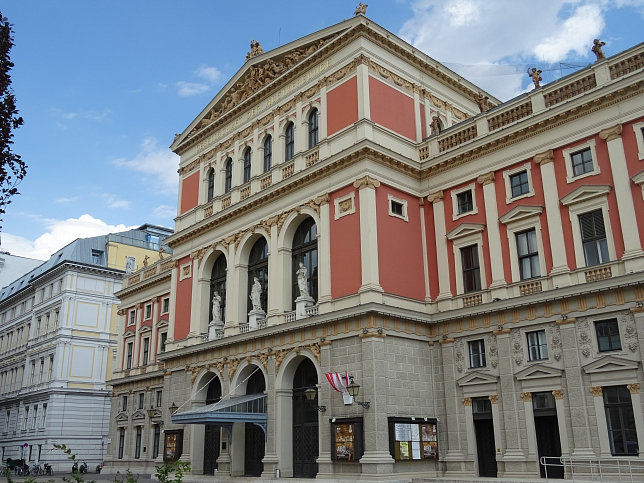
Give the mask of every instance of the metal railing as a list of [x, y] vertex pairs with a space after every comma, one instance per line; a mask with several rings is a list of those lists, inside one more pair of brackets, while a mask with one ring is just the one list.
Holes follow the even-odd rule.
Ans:
[[562, 468], [565, 480], [580, 481], [620, 482], [618, 481], [637, 482], [644, 481], [644, 460], [640, 460], [635, 458], [612, 458], [608, 459], [594, 458], [545, 457], [540, 457], [540, 465], [544, 467], [546, 480], [553, 479], [553, 475], [560, 473]]

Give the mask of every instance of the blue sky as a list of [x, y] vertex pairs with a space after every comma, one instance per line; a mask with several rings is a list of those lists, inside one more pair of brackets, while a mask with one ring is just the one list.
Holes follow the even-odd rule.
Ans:
[[[51, 253], [78, 237], [92, 236], [147, 223], [173, 227], [177, 201], [178, 158], [168, 150], [175, 133], [182, 132], [224, 84], [243, 64], [251, 39], [257, 39], [266, 51], [353, 16], [357, 2], [334, 0], [320, 2], [187, 0], [182, 2], [163, 0], [62, 1], [5, 0], [0, 9], [14, 26], [13, 89], [25, 124], [15, 132], [15, 149], [29, 165], [28, 173], [3, 220], [2, 249], [17, 255], [46, 259]], [[644, 0], [549, 0], [540, 2], [517, 0], [379, 0], [370, 0], [366, 16], [505, 101], [531, 87], [525, 68], [538, 66], [546, 83], [573, 71], [561, 63], [582, 67], [594, 61], [590, 47], [595, 36], [606, 42], [604, 50], [609, 57], [644, 40]]]

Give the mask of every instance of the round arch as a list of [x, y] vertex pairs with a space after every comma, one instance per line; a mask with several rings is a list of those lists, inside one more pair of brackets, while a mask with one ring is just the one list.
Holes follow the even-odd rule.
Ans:
[[213, 268], [216, 262], [220, 257], [224, 257], [226, 264], [227, 270], [230, 265], [227, 253], [223, 246], [218, 245], [214, 248], [210, 248], [201, 260], [197, 272], [197, 286], [198, 302], [193, 309], [197, 311], [199, 324], [199, 329], [200, 333], [208, 333], [208, 325], [211, 319], [211, 288], [210, 283]]

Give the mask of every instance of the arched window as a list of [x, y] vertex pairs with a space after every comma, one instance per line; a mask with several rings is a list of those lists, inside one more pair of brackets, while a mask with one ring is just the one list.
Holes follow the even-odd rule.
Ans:
[[286, 128], [285, 133], [285, 160], [287, 161], [293, 158], [294, 154], [294, 126], [293, 122], [289, 122]]
[[309, 149], [310, 149], [316, 146], [318, 142], [318, 109], [313, 109], [308, 118], [309, 136]]
[[268, 172], [272, 166], [272, 137], [268, 135], [264, 143], [264, 172]]
[[212, 201], [214, 197], [214, 184], [215, 172], [214, 168], [210, 168], [208, 172], [208, 184], [207, 197], [207, 201]]
[[222, 396], [222, 388], [221, 383], [218, 377], [213, 377], [213, 379], [209, 382], [207, 391], [206, 400], [206, 405], [213, 404], [220, 401]]
[[209, 321], [213, 318], [212, 309], [213, 295], [216, 291], [221, 299], [220, 304], [221, 321], [225, 323], [226, 317], [225, 305], [226, 303], [226, 286], [227, 264], [226, 258], [221, 254], [215, 261], [211, 274], [210, 288]]
[[232, 165], [233, 163], [231, 158], [228, 158], [225, 165], [225, 185], [224, 189], [225, 193], [227, 193], [231, 190], [232, 186]]
[[250, 297], [255, 277], [257, 278], [262, 289], [260, 298], [262, 310], [267, 311], [268, 289], [268, 246], [265, 238], [260, 237], [252, 247], [249, 258], [248, 273], [248, 293], [247, 297], [248, 303], [248, 311], [250, 312], [253, 308]]
[[249, 181], [251, 177], [251, 149], [249, 146], [244, 152], [244, 154], [243, 159], [244, 157], [243, 166], [243, 182], [245, 183]]
[[318, 268], [317, 229], [316, 225], [313, 219], [309, 217], [300, 224], [295, 233], [292, 246], [292, 288], [293, 309], [295, 309], [295, 299], [300, 296], [297, 271], [301, 262], [306, 269], [307, 283], [306, 285], [308, 294], [316, 301], [318, 286], [317, 282]]

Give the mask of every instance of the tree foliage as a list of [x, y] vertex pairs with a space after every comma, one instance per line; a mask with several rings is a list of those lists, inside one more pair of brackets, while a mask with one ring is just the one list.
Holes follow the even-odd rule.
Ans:
[[11, 203], [11, 197], [18, 193], [17, 186], [26, 174], [27, 166], [20, 156], [11, 151], [13, 140], [13, 131], [23, 124], [23, 119], [18, 114], [15, 97], [11, 88], [11, 79], [10, 72], [14, 65], [10, 58], [10, 51], [14, 44], [12, 26], [0, 11], [0, 223], [6, 211], [6, 206]]

